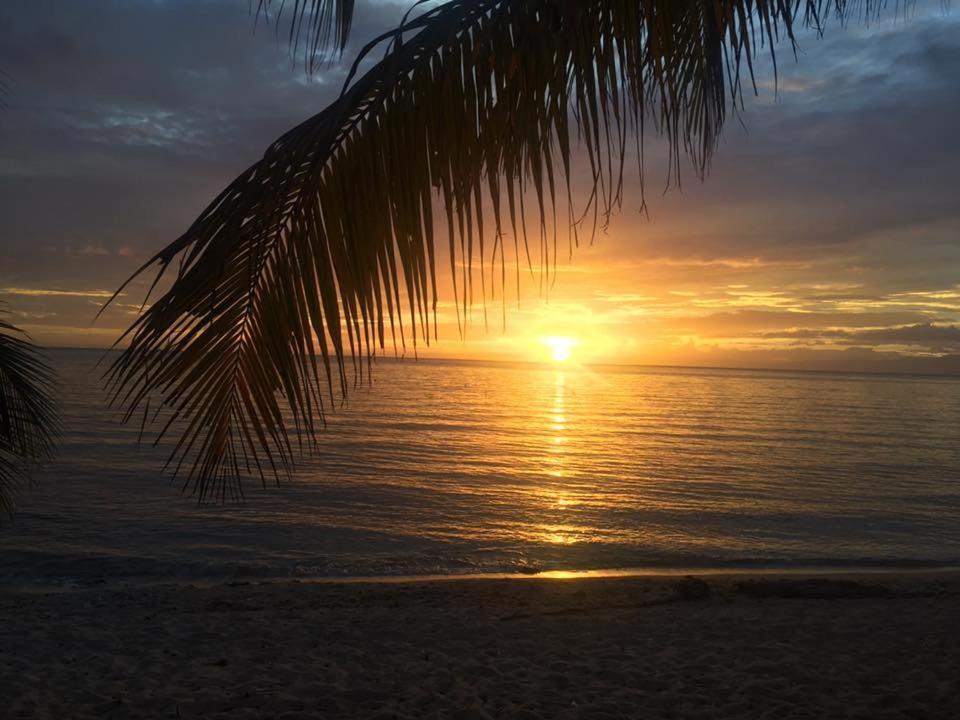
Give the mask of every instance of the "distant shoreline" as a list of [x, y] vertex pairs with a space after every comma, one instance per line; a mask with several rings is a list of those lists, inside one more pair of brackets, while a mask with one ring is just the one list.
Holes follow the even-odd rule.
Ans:
[[659, 581], [668, 581], [686, 577], [694, 577], [727, 581], [760, 577], [771, 578], [796, 578], [813, 577], [836, 578], [920, 578], [932, 576], [956, 577], [960, 581], [960, 565], [905, 562], [901, 564], [856, 565], [731, 566], [607, 568], [587, 570], [549, 570], [533, 572], [494, 572], [433, 574], [297, 576], [177, 577], [135, 577], [93, 578], [86, 580], [18, 580], [0, 581], [0, 593], [20, 593], [39, 594], [81, 592], [98, 589], [106, 591], [133, 590], [155, 587], [181, 586], [186, 588], [255, 587], [294, 585], [341, 585], [346, 586], [393, 585], [539, 581], [558, 582], [629, 579]]

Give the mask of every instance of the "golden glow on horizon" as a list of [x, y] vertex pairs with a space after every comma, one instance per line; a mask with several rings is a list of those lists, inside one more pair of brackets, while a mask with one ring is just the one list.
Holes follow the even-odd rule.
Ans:
[[[616, 237], [597, 256], [589, 249], [573, 264], [561, 267], [547, 297], [539, 296], [532, 283], [502, 304], [479, 299], [466, 311], [452, 299], [438, 301], [436, 339], [413, 350], [398, 337], [397, 355], [543, 363], [565, 372], [585, 372], [605, 365], [636, 364], [889, 371], [954, 372], [958, 364], [946, 341], [960, 324], [960, 284], [872, 290], [872, 280], [859, 270], [850, 275], [847, 257], [819, 261], [759, 260], [750, 257], [709, 260], [663, 258], [619, 262], [614, 260]], [[0, 288], [0, 301], [8, 303], [16, 323], [43, 346], [108, 348], [126, 328], [139, 304], [117, 303], [91, 328], [89, 315], [108, 291], [96, 286], [29, 286], [13, 283]], [[442, 283], [437, 292], [446, 299], [456, 294]], [[562, 445], [570, 439], [557, 435], [552, 443]], [[383, 354], [394, 355], [389, 339]]]
[[549, 348], [552, 360], [559, 363], [565, 362], [570, 359], [573, 348], [578, 344], [574, 338], [567, 336], [548, 336], [540, 339], [542, 343]]

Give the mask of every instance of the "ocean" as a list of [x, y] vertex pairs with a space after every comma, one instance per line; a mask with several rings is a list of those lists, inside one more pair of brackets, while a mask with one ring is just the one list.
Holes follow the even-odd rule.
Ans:
[[161, 471], [169, 447], [138, 446], [139, 426], [121, 426], [118, 412], [108, 409], [96, 365], [100, 352], [56, 350], [49, 354], [57, 370], [65, 431], [56, 457], [21, 496], [17, 516], [0, 524], [0, 583], [72, 586], [106, 582], [189, 581], [511, 573], [613, 569], [918, 568], [960, 565], [960, 378], [733, 370], [512, 365], [445, 361], [378, 361], [371, 384], [351, 392], [348, 403], [331, 416], [317, 455], [303, 460], [293, 481], [277, 487], [248, 486], [245, 505], [198, 505]]

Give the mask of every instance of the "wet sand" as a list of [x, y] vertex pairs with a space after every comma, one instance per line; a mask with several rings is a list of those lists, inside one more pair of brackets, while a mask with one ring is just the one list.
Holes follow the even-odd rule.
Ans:
[[798, 576], [703, 576], [697, 581], [661, 577], [483, 580], [359, 584], [286, 582], [210, 586], [170, 585], [121, 588], [107, 586], [53, 593], [0, 590], [0, 704], [4, 718], [526, 718], [960, 718], [960, 574], [926, 573], [806, 580]]

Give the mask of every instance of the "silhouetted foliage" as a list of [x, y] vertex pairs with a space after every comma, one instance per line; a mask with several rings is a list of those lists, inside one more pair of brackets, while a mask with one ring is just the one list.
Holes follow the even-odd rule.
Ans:
[[23, 484], [29, 480], [31, 469], [50, 456], [54, 441], [59, 431], [59, 421], [51, 393], [54, 377], [52, 371], [23, 332], [0, 316], [0, 511], [12, 515], [17, 492]]
[[[361, 50], [339, 99], [271, 144], [262, 158], [230, 184], [183, 234], [135, 273], [176, 271], [172, 284], [136, 321], [122, 339], [131, 343], [107, 373], [112, 399], [131, 417], [155, 405], [171, 412], [157, 440], [175, 428], [179, 438], [170, 457], [175, 472], [186, 469], [185, 486], [204, 500], [239, 496], [243, 477], [278, 478], [290, 472], [304, 436], [312, 444], [330, 402], [364, 371], [364, 359], [389, 346], [403, 350], [436, 337], [436, 264], [438, 242], [448, 247], [459, 316], [478, 293], [488, 300], [519, 280], [521, 263], [542, 268], [541, 280], [548, 280], [561, 237], [572, 247], [592, 238], [621, 204], [625, 165], [636, 162], [642, 180], [644, 134], [664, 135], [671, 149], [670, 175], [675, 181], [685, 156], [697, 174], [705, 173], [725, 120], [752, 84], [754, 61], [781, 40], [792, 46], [799, 25], [821, 28], [826, 19], [873, 12], [874, 3], [837, 0], [453, 0], [420, 10]], [[353, 2], [288, 0], [291, 46], [305, 38], [308, 62], [345, 46]], [[590, 172], [574, 183], [571, 166], [578, 146]], [[264, 1], [257, 8], [282, 12], [282, 3]], [[361, 72], [376, 50], [383, 58]]]

